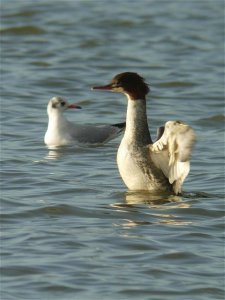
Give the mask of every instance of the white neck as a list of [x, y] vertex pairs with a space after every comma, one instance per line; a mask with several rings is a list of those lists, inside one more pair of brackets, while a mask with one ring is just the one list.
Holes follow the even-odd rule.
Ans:
[[54, 129], [52, 128], [59, 130], [66, 126], [68, 123], [67, 119], [64, 117], [63, 113], [58, 111], [59, 110], [54, 110], [52, 109], [48, 114], [49, 118], [48, 125], [48, 127]]
[[48, 111], [49, 120], [48, 122], [48, 126], [47, 130], [45, 134], [45, 143], [50, 146], [57, 145], [63, 145], [68, 143], [68, 135], [69, 122], [63, 115], [63, 113], [56, 110], [54, 111], [50, 110], [52, 111]]
[[149, 131], [148, 126], [146, 111], [146, 101], [145, 99], [141, 99], [131, 100], [129, 96], [130, 95], [127, 95], [128, 101], [127, 111], [126, 122], [126, 128], [124, 138], [125, 138], [129, 141], [135, 143], [139, 145], [146, 145], [150, 143], [151, 143], [151, 139]]

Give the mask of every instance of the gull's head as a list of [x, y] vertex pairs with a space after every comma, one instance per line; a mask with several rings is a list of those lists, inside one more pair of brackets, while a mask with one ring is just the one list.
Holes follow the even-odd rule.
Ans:
[[47, 109], [48, 114], [54, 113], [63, 113], [65, 110], [74, 108], [75, 109], [81, 109], [81, 107], [75, 104], [70, 104], [63, 98], [58, 96], [54, 96], [56, 97], [51, 98], [48, 104]]
[[105, 90], [127, 94], [132, 100], [139, 99], [145, 99], [145, 97], [148, 93], [150, 91], [149, 87], [145, 82], [143, 78], [138, 74], [133, 72], [125, 72], [116, 75], [109, 84], [101, 86], [96, 86], [92, 88], [94, 89]]

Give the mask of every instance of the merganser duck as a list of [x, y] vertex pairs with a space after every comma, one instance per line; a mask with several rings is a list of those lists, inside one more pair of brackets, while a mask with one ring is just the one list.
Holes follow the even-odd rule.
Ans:
[[65, 110], [73, 108], [76, 109], [80, 109], [81, 107], [75, 104], [69, 104], [66, 100], [61, 97], [56, 96], [51, 99], [48, 104], [47, 108], [48, 118], [49, 116], [48, 127], [44, 139], [45, 144], [49, 146], [61, 146], [75, 144], [75, 143], [82, 144], [99, 144], [107, 142], [117, 136], [123, 131], [125, 127], [125, 123], [121, 123], [112, 125], [81, 125], [75, 124], [67, 120], [63, 114]]
[[117, 163], [120, 174], [126, 186], [131, 190], [145, 190], [155, 192], [162, 191], [180, 194], [182, 185], [190, 170], [190, 158], [193, 145], [196, 139], [195, 131], [186, 124], [180, 121], [167, 121], [164, 126], [159, 128], [157, 140], [153, 144], [149, 131], [146, 112], [146, 96], [150, 90], [143, 78], [136, 73], [130, 72], [125, 72], [117, 75], [113, 78], [110, 84], [102, 86], [93, 87], [93, 89], [105, 90], [122, 93], [126, 95], [128, 99], [128, 103], [126, 121], [126, 127], [125, 132], [117, 153]]

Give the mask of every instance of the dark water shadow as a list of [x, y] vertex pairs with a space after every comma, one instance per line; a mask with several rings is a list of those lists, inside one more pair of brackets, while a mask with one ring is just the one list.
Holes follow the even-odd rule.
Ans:
[[224, 199], [225, 195], [225, 194], [217, 193], [213, 193], [201, 192], [197, 191], [199, 192], [192, 191], [194, 192], [185, 192], [183, 193], [183, 197], [187, 199], [197, 199], [195, 200], [202, 199], [212, 199], [210, 198], [217, 199]]
[[128, 191], [123, 194], [123, 197], [125, 205], [140, 205], [138, 204], [144, 205], [142, 204], [147, 205], [152, 207], [157, 205], [157, 206], [170, 204], [175, 203], [179, 205], [190, 200], [208, 199], [212, 198], [215, 199], [219, 199], [224, 198], [224, 195], [220, 194], [215, 194], [203, 192], [184, 192], [180, 195], [176, 195], [168, 193], [161, 193], [163, 192], [154, 193], [146, 191]]

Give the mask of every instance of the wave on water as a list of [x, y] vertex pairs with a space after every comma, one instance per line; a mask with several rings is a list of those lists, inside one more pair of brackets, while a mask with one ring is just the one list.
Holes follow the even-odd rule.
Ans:
[[21, 26], [5, 28], [0, 30], [0, 33], [3, 34], [7, 34], [24, 35], [34, 35], [43, 34], [45, 31], [39, 27], [30, 25], [26, 25], [28, 26]]
[[210, 125], [210, 126], [214, 125], [218, 125], [220, 123], [224, 124], [225, 122], [225, 115], [223, 114], [216, 114], [218, 115], [214, 115], [206, 118], [202, 118], [197, 121], [198, 124], [201, 125]]

